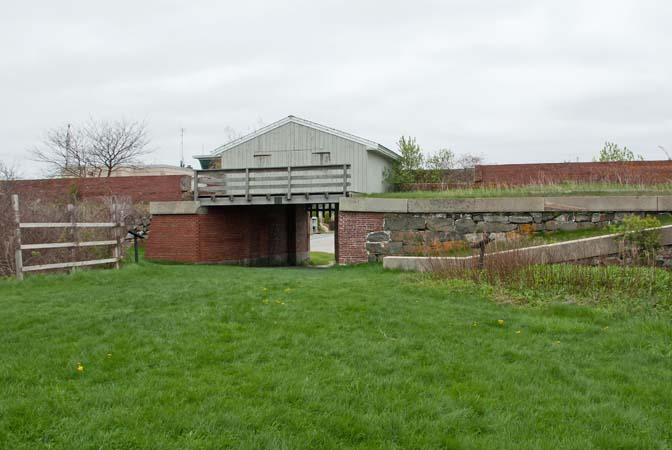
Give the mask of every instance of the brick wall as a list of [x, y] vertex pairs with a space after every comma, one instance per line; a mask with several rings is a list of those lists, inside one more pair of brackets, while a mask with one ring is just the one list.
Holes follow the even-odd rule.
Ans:
[[338, 212], [338, 238], [336, 243], [337, 247], [336, 252], [338, 264], [354, 264], [368, 261], [368, 255], [365, 245], [366, 240], [369, 233], [383, 229], [383, 213], [372, 213]]
[[633, 162], [596, 162], [572, 163], [520, 164], [486, 165], [476, 166], [475, 181], [476, 185], [491, 186], [518, 186], [522, 185], [559, 183], [564, 181], [585, 182], [604, 182], [654, 184], [667, 183], [672, 182], [672, 161], [635, 161]]
[[167, 175], [163, 176], [112, 177], [106, 178], [70, 178], [27, 180], [18, 180], [14, 182], [14, 191], [19, 194], [22, 201], [40, 200], [45, 201], [61, 201], [73, 192], [77, 192], [80, 199], [93, 199], [112, 195], [130, 197], [134, 203], [156, 201], [175, 201], [184, 199], [190, 189], [191, 177], [180, 175]]
[[206, 214], [162, 215], [154, 215], [152, 221], [152, 232], [147, 243], [146, 257], [150, 259], [186, 262], [252, 264], [256, 265], [285, 264], [291, 259], [301, 262], [308, 257], [309, 240], [307, 214], [305, 208], [298, 206], [244, 206], [242, 207], [210, 207]]
[[[194, 214], [192, 215], [155, 215], [152, 219], [152, 232], [146, 244], [146, 257], [159, 260], [189, 262], [194, 263], [199, 261], [199, 248], [198, 241], [195, 237], [199, 236], [199, 216]], [[168, 235], [171, 239], [165, 239]]]

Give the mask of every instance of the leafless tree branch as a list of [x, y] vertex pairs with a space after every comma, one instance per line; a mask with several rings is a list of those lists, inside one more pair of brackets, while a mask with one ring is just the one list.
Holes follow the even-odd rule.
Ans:
[[78, 177], [92, 177], [111, 176], [114, 170], [123, 166], [131, 166], [139, 161], [140, 157], [152, 151], [147, 148], [149, 141], [147, 126], [144, 122], [128, 122], [123, 120], [114, 122], [91, 120], [84, 127], [77, 127], [69, 125], [53, 129], [48, 132], [42, 145], [32, 150], [34, 160], [46, 163], [52, 176]]

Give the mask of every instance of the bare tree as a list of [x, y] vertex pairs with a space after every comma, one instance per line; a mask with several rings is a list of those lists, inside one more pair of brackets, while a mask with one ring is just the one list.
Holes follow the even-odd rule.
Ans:
[[484, 160], [482, 156], [474, 154], [469, 153], [465, 153], [460, 155], [457, 159], [456, 164], [458, 167], [463, 169], [472, 168], [479, 164], [483, 164]]
[[5, 182], [10, 182], [18, 178], [16, 170], [12, 167], [7, 165], [0, 161], [0, 181]]
[[85, 133], [89, 148], [87, 153], [94, 166], [98, 171], [98, 176], [104, 174], [108, 177], [112, 175], [113, 170], [119, 167], [132, 165], [138, 163], [141, 156], [151, 152], [147, 147], [149, 141], [147, 127], [144, 122], [131, 122], [123, 121], [112, 122], [91, 120], [85, 129]]
[[90, 158], [86, 136], [83, 131], [69, 124], [49, 130], [43, 142], [42, 146], [34, 148], [31, 152], [35, 161], [46, 163], [49, 173], [54, 176], [77, 177], [85, 177], [90, 175], [91, 169], [93, 162]]
[[69, 177], [98, 177], [105, 176], [110, 177], [115, 168], [132, 165], [138, 162], [140, 157], [150, 152], [147, 146], [149, 142], [147, 128], [145, 122], [135, 122], [119, 121], [115, 122], [97, 121], [91, 119], [85, 126], [81, 127], [70, 125], [59, 127], [48, 131], [42, 145], [32, 150], [34, 159], [47, 165], [52, 176]]

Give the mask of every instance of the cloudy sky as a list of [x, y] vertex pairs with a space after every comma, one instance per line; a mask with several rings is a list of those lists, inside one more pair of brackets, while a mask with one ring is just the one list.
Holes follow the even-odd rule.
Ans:
[[672, 152], [672, 1], [540, 1], [430, 1], [316, 0], [254, 1], [62, 1], [6, 2], [0, 17], [0, 134], [0, 160], [17, 166], [24, 177], [38, 177], [43, 169], [31, 162], [28, 150], [41, 142], [47, 129], [89, 118], [147, 120], [155, 150], [146, 162], [178, 164], [180, 149], [180, 128], [185, 128], [185, 154], [205, 153], [227, 141], [231, 129], [244, 132], [291, 114], [356, 134], [392, 148], [400, 135], [413, 135], [427, 152], [442, 148], [481, 154], [491, 163], [591, 160], [607, 139], [626, 146], [650, 159], [665, 158], [657, 146], [662, 145]]

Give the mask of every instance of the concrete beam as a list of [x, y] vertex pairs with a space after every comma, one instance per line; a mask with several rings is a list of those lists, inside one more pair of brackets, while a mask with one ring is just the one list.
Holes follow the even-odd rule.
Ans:
[[544, 197], [502, 197], [500, 198], [485, 198], [475, 199], [474, 208], [474, 212], [540, 212], [544, 211]]
[[658, 202], [657, 207], [658, 205], [657, 211], [662, 212], [672, 212], [672, 196], [658, 196], [657, 199]]
[[341, 198], [339, 204], [339, 211], [356, 212], [379, 212], [404, 213], [409, 212], [408, 207], [409, 200], [405, 199], [400, 199], [352, 197]]
[[215, 197], [214, 201], [211, 197], [200, 196], [199, 201], [202, 206], [210, 207], [243, 206], [270, 205], [299, 205], [322, 204], [338, 204], [340, 199], [345, 198], [338, 195], [331, 195], [327, 197], [323, 194], [309, 194], [307, 198], [304, 194], [292, 195], [290, 199], [284, 195], [270, 195], [269, 197], [256, 195], [251, 196], [249, 200], [243, 196], [235, 196], [232, 198], [225, 196]]
[[340, 198], [340, 210], [353, 212], [434, 213], [523, 212], [540, 212], [547, 211], [560, 212], [583, 211], [599, 212], [604, 211], [650, 212], [661, 211], [672, 211], [672, 196], [560, 196], [556, 197], [504, 197], [482, 198], [438, 198], [404, 199], [360, 197]]
[[150, 202], [150, 214], [155, 215], [172, 215], [195, 214], [204, 214], [207, 212], [207, 208], [201, 206], [201, 203], [197, 201], [171, 201], [167, 202]]
[[436, 213], [459, 212], [470, 212], [474, 211], [474, 204], [478, 199], [467, 198], [463, 199], [431, 198], [427, 199], [408, 199], [408, 213]]
[[654, 196], [588, 196], [564, 197], [546, 197], [544, 200], [544, 211], [591, 211], [595, 212], [606, 211], [625, 211], [629, 212], [642, 211], [658, 211], [658, 197]]

